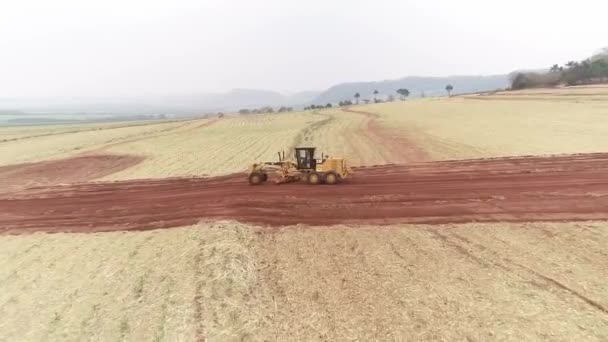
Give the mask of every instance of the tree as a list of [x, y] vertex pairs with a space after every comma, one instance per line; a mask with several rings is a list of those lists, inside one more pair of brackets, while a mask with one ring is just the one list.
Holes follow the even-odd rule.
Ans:
[[379, 92], [378, 90], [374, 90], [373, 94], [374, 96], [374, 102], [377, 102], [376, 97], [379, 93]]
[[360, 96], [359, 92], [356, 92], [354, 96], [354, 97], [356, 100], [356, 104], [359, 104], [359, 100]]
[[554, 64], [550, 69], [550, 72], [559, 72], [560, 70], [560, 66], [558, 64]]
[[408, 89], [404, 88], [401, 88], [396, 91], [400, 96], [401, 100], [404, 100], [409, 96], [410, 92]]
[[590, 69], [590, 73], [591, 73], [593, 77], [603, 78], [608, 77], [608, 60], [603, 60], [599, 59], [592, 62]]
[[453, 89], [453, 86], [451, 84], [447, 84], [445, 88], [448, 93], [448, 96], [451, 97], [451, 93]]
[[248, 109], [240, 109], [239, 112], [239, 114], [243, 115], [250, 114], [250, 110]]
[[272, 107], [268, 106], [264, 107], [263, 107], [258, 110], [260, 114], [261, 113], [274, 113], [274, 111]]
[[328, 108], [332, 108], [332, 104], [331, 103], [327, 103], [325, 107]]

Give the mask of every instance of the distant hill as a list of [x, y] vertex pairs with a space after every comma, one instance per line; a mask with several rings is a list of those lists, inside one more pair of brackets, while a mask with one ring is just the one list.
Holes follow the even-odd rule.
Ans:
[[396, 95], [395, 91], [400, 88], [407, 88], [410, 92], [410, 97], [419, 97], [423, 92], [425, 96], [431, 96], [446, 95], [445, 88], [447, 84], [451, 84], [454, 88], [453, 94], [466, 93], [500, 89], [505, 88], [509, 86], [509, 75], [496, 75], [492, 76], [460, 76], [438, 77], [418, 77], [414, 76], [393, 80], [389, 80], [370, 82], [362, 82], [344, 83], [333, 86], [320, 94], [312, 102], [322, 104], [330, 102], [334, 103], [345, 100], [352, 100], [355, 93], [360, 93], [362, 99], [372, 99], [374, 90], [379, 90], [379, 96]]
[[[305, 105], [314, 99], [320, 92], [313, 91], [303, 92], [288, 95], [284, 95], [278, 92], [273, 91], [250, 89], [236, 89], [227, 93], [209, 94], [199, 94], [168, 96], [155, 99], [152, 104], [156, 103], [159, 106], [172, 107], [180, 110], [184, 112], [219, 111], [236, 111], [243, 108], [254, 108], [268, 106], [294, 106]], [[150, 104], [150, 100], [146, 103]]]
[[312, 104], [336, 104], [340, 101], [352, 99], [356, 92], [361, 93], [361, 99], [372, 99], [374, 89], [379, 91], [379, 97], [385, 97], [401, 88], [407, 88], [410, 92], [410, 97], [419, 97], [423, 93], [427, 96], [445, 95], [445, 86], [449, 84], [454, 85], [454, 94], [493, 90], [509, 86], [509, 75], [491, 76], [414, 77], [405, 77], [400, 79], [371, 82], [355, 82], [338, 84], [322, 92], [310, 91], [286, 95], [274, 91], [250, 89], [237, 89], [224, 93], [200, 93], [151, 97], [105, 98], [50, 98], [16, 99], [0, 98], [0, 124], [24, 124], [38, 122], [63, 122], [76, 120], [97, 121], [105, 120], [109, 117], [113, 120], [121, 116], [136, 118], [136, 116], [156, 116], [163, 115], [168, 118], [197, 116], [219, 112], [235, 112], [241, 109], [251, 109], [269, 106], [276, 108], [280, 106], [287, 106], [299, 109]]

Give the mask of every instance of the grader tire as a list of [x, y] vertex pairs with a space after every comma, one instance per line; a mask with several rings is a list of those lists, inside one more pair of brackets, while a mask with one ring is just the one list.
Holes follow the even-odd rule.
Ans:
[[308, 175], [308, 183], [312, 185], [317, 185], [321, 183], [321, 177], [318, 173], [314, 172], [313, 172]]
[[327, 173], [325, 177], [325, 183], [329, 185], [332, 185], [337, 184], [339, 179], [337, 174], [333, 172], [329, 172], [331, 173]]
[[256, 172], [254, 172], [250, 174], [248, 178], [250, 186], [251, 185], [259, 185], [264, 182], [264, 176], [262, 173]]

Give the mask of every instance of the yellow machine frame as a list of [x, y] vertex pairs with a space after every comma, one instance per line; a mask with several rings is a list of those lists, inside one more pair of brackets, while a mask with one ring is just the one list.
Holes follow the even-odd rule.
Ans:
[[268, 174], [272, 172], [276, 175], [275, 183], [278, 184], [305, 180], [309, 183], [314, 185], [319, 184], [337, 184], [342, 180], [347, 178], [353, 173], [347, 162], [344, 158], [331, 158], [322, 154], [321, 160], [314, 159], [315, 147], [297, 147], [294, 154], [296, 161], [288, 160], [285, 159], [285, 153], [278, 153], [279, 157], [279, 162], [263, 162], [252, 164], [249, 169], [248, 179], [250, 184], [254, 185], [258, 185], [268, 180]]

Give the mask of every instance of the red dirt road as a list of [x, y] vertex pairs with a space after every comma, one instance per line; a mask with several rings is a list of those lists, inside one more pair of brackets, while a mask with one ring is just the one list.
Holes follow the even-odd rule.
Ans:
[[353, 178], [337, 186], [297, 184], [250, 186], [242, 174], [214, 178], [145, 180], [113, 183], [94, 183], [29, 189], [0, 196], [0, 233], [22, 233], [34, 231], [78, 231], [139, 230], [187, 225], [208, 219], [233, 219], [246, 222], [276, 226], [302, 223], [315, 226], [345, 223], [364, 224], [413, 223], [444, 223], [508, 221], [565, 221], [608, 218], [608, 154], [586, 154], [552, 157], [527, 157], [422, 163], [409, 166], [388, 165], [359, 169]]

